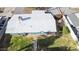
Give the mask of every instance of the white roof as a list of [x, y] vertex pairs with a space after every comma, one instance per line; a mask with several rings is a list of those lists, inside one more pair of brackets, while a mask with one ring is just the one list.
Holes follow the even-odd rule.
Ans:
[[[57, 31], [56, 28], [56, 24], [55, 20], [51, 14], [46, 14], [42, 11], [33, 11], [32, 14], [15, 14], [8, 22], [7, 28], [6, 29], [6, 33], [30, 33], [35, 32], [33, 33], [40, 32], [50, 32], [48, 31], [52, 32], [56, 32]], [[30, 19], [26, 20], [23, 21], [18, 18], [19, 16], [24, 17], [30, 17]]]

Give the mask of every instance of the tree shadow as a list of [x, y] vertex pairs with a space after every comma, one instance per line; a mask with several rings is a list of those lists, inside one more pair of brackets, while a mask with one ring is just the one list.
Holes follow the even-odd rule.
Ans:
[[4, 34], [6, 35], [3, 35], [0, 41], [0, 51], [7, 51], [7, 49], [11, 44], [10, 45], [11, 38], [12, 36], [8, 34]]
[[48, 48], [45, 50], [43, 51], [70, 51], [70, 48], [64, 46], [62, 47], [58, 47]]
[[21, 50], [26, 51], [32, 51], [33, 49], [33, 44], [28, 44], [30, 45], [27, 45], [24, 47], [16, 51], [23, 51]]
[[38, 45], [38, 50], [46, 49], [45, 50], [47, 49], [49, 45], [54, 44], [55, 40], [60, 37], [58, 36], [53, 36], [43, 39], [38, 39], [37, 43]]

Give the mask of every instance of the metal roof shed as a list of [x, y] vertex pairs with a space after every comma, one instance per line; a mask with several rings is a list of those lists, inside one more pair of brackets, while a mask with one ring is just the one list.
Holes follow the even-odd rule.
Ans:
[[72, 26], [73, 29], [76, 35], [77, 34], [79, 37], [79, 13], [75, 13], [73, 14], [67, 15], [67, 18], [69, 22]]
[[[33, 13], [31, 14], [16, 14], [8, 21], [7, 30], [6, 28], [6, 33], [12, 33], [10, 34], [15, 33], [34, 33], [47, 32], [57, 32], [56, 27], [56, 22], [54, 18], [51, 14], [47, 14], [43, 12], [45, 11], [39, 11], [41, 10], [37, 11], [33, 11]], [[30, 19], [28, 19], [24, 21], [23, 21], [18, 18], [20, 15], [23, 19], [24, 18], [30, 17]]]
[[72, 14], [68, 15], [69, 20], [72, 25], [77, 28], [79, 27], [79, 19], [75, 14]]

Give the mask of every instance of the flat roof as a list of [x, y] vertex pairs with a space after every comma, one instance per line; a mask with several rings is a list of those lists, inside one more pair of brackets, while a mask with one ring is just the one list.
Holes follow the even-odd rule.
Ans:
[[[8, 22], [6, 30], [6, 33], [30, 33], [43, 32], [57, 32], [56, 27], [56, 22], [54, 18], [51, 14], [45, 14], [44, 11], [33, 11], [32, 14], [16, 14], [12, 16], [12, 17]], [[19, 19], [19, 15], [20, 16], [23, 18], [31, 17], [28, 19], [23, 21]]]

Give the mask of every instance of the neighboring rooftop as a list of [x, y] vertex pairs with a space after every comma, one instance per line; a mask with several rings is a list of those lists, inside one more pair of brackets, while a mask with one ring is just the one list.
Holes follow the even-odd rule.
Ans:
[[6, 17], [2, 16], [0, 16], [0, 40], [5, 33], [7, 22], [8, 19]]
[[2, 7], [4, 8], [0, 8], [0, 16], [12, 17], [10, 16], [12, 16], [15, 9], [15, 7]]
[[73, 13], [75, 14], [71, 14], [67, 16], [69, 22], [72, 26], [73, 31], [74, 29], [75, 35], [76, 33], [78, 38], [79, 36], [79, 13]]
[[51, 7], [16, 7], [14, 13], [17, 14], [28, 14], [26, 13], [31, 14], [32, 12], [32, 10], [45, 10]]
[[75, 27], [79, 27], [79, 19], [76, 14], [72, 14], [68, 15], [68, 16], [71, 21], [73, 26]]
[[52, 7], [47, 10], [47, 11], [52, 13], [53, 15], [62, 14], [67, 15], [79, 12], [79, 8], [75, 8], [67, 7]]

